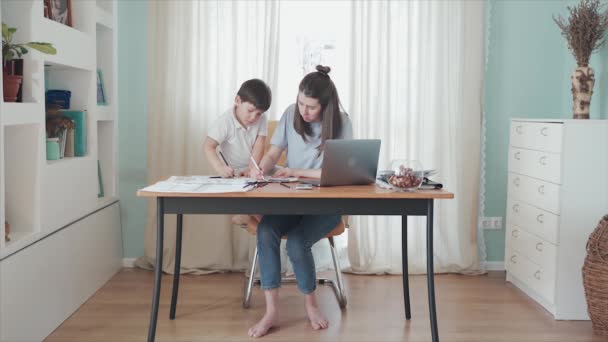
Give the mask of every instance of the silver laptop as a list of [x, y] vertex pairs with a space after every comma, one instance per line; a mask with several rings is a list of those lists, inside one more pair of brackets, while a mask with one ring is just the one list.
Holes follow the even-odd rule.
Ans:
[[376, 177], [381, 141], [377, 139], [363, 140], [327, 140], [325, 143], [324, 153], [321, 176], [320, 180], [316, 179], [302, 180], [299, 182], [321, 186], [356, 185], [362, 185], [374, 183]]

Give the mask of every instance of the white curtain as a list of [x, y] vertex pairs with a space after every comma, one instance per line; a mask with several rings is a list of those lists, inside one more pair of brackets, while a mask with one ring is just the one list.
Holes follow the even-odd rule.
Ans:
[[[232, 106], [236, 92], [243, 81], [253, 78], [261, 78], [274, 88], [277, 78], [279, 3], [271, 1], [149, 1], [149, 73], [150, 77], [149, 112], [148, 178], [150, 183], [174, 175], [211, 174], [213, 171], [203, 155], [202, 143], [207, 134], [207, 129], [216, 118]], [[182, 257], [183, 272], [204, 273], [219, 270], [242, 270], [248, 268], [251, 248], [255, 241], [247, 232], [230, 224], [228, 216], [218, 215], [214, 216], [184, 215]], [[155, 257], [156, 225], [156, 203], [151, 201], [148, 210], [145, 240], [145, 255], [135, 263], [140, 267], [151, 268]], [[166, 215], [163, 271], [173, 273], [175, 242], [175, 215]]]
[[[380, 168], [388, 168], [393, 158], [414, 159], [420, 161], [425, 169], [438, 169], [437, 177], [447, 189], [455, 194], [455, 200], [435, 200], [434, 240], [435, 268], [437, 272], [479, 273], [482, 269], [477, 250], [477, 215], [480, 153], [481, 109], [483, 70], [483, 2], [466, 0], [432, 1], [356, 1], [352, 3], [352, 23], [350, 101], [347, 105], [352, 115], [356, 138], [382, 138]], [[401, 274], [401, 217], [354, 217], [349, 233], [348, 252], [351, 273], [387, 274]], [[426, 273], [426, 227], [424, 218], [409, 217], [408, 224], [409, 269], [411, 273]]]

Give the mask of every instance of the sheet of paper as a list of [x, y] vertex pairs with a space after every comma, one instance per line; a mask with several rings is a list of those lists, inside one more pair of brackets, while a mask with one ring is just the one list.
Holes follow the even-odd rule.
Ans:
[[141, 190], [144, 191], [152, 192], [183, 193], [217, 193], [240, 192], [245, 192], [250, 190], [253, 188], [245, 185], [252, 179], [244, 178], [235, 178], [231, 179], [217, 178], [212, 178], [209, 176], [174, 176], [165, 181], [160, 181]]

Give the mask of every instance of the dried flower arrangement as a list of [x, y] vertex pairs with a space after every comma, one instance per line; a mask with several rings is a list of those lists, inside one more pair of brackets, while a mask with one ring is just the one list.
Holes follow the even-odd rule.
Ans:
[[566, 38], [569, 48], [572, 52], [577, 62], [578, 66], [573, 73], [571, 77], [572, 81], [572, 89], [574, 104], [573, 111], [574, 109], [573, 117], [576, 119], [589, 119], [589, 108], [595, 80], [593, 69], [588, 66], [591, 54], [603, 46], [605, 42], [604, 35], [608, 27], [608, 12], [600, 2], [599, 0], [581, 0], [577, 6], [571, 7], [567, 7], [570, 15], [567, 20], [560, 16], [553, 18], [556, 23], [561, 30], [562, 35]]

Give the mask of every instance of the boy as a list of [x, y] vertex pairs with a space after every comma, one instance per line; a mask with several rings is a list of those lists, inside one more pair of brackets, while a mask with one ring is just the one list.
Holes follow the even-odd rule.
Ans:
[[[267, 120], [263, 113], [270, 107], [271, 99], [271, 92], [269, 88], [261, 79], [251, 79], [242, 84], [234, 100], [234, 106], [218, 118], [211, 127], [204, 142], [204, 151], [207, 158], [217, 173], [222, 177], [249, 176], [248, 169], [256, 170], [250, 159], [252, 155], [258, 164], [262, 157], [267, 129]], [[221, 158], [217, 155], [216, 150], [219, 145], [221, 150]]]
[[[271, 89], [260, 79], [251, 79], [243, 83], [238, 91], [234, 101], [234, 106], [218, 118], [210, 128], [203, 145], [205, 155], [216, 172], [222, 177], [249, 176], [257, 171], [251, 160], [251, 156], [259, 164], [264, 152], [265, 139], [267, 134], [267, 119], [263, 114], [271, 105]], [[234, 224], [247, 224], [250, 218], [245, 215], [238, 215], [232, 218]], [[216, 150], [219, 145], [221, 150], [221, 158], [217, 155]]]

